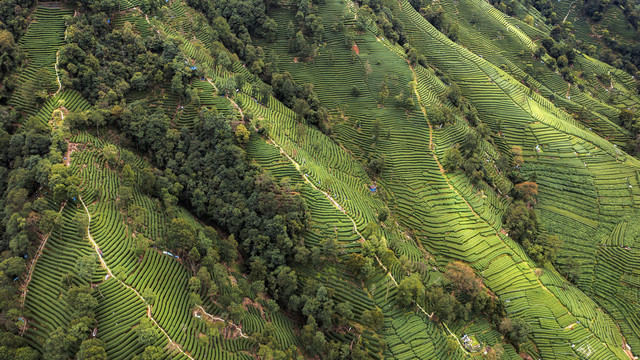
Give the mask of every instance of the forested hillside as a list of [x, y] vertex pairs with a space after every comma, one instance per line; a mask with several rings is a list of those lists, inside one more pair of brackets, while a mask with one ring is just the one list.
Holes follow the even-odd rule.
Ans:
[[640, 347], [640, 5], [628, 0], [436, 0], [94, 0], [58, 1], [5, 0], [0, 2], [0, 345], [0, 359], [542, 359], [635, 359]]

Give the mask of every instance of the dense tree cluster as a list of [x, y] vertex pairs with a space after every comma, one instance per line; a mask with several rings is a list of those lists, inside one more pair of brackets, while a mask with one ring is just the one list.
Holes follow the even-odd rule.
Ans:
[[[248, 69], [254, 74], [259, 75], [268, 83], [272, 74], [278, 71], [274, 59], [266, 58], [265, 54], [261, 47], [253, 44], [253, 37], [262, 38], [269, 42], [275, 41], [277, 26], [275, 21], [267, 16], [267, 12], [277, 7], [279, 2], [269, 0], [265, 1], [259, 0], [219, 0], [215, 1], [201, 0], [188, 0], [188, 4], [195, 9], [203, 13], [210, 26], [202, 25], [210, 29], [210, 33], [213, 43], [212, 55], [216, 58], [217, 64], [228, 68], [231, 64], [232, 57], [244, 60]], [[230, 57], [229, 52], [234, 55]]]
[[24, 59], [24, 54], [17, 44], [18, 41], [26, 31], [28, 23], [27, 19], [32, 8], [36, 2], [32, 0], [9, 0], [0, 2], [0, 104], [5, 105], [7, 100], [7, 94], [13, 91], [16, 84], [6, 76], [15, 71]]
[[458, 40], [459, 34], [459, 27], [458, 23], [450, 18], [446, 13], [444, 9], [441, 5], [435, 4], [429, 1], [421, 0], [412, 0], [410, 2], [416, 11], [417, 11], [430, 23], [438, 30], [454, 42]]
[[[0, 241], [0, 289], [1, 295], [0, 312], [2, 317], [0, 338], [5, 339], [1, 353], [12, 358], [35, 359], [39, 357], [37, 351], [24, 348], [24, 342], [12, 340], [14, 335], [24, 323], [22, 310], [18, 308], [20, 302], [14, 286], [25, 271], [25, 258], [31, 253], [38, 239], [50, 233], [60, 222], [58, 211], [51, 210], [48, 200], [43, 195], [47, 194], [59, 203], [69, 201], [79, 193], [79, 179], [70, 173], [62, 161], [67, 145], [64, 140], [68, 135], [65, 126], [53, 130], [36, 118], [24, 119], [21, 127], [8, 126], [18, 123], [22, 117], [12, 110], [0, 108], [1, 121], [0, 140], [6, 146], [1, 146], [0, 163], [1, 180], [0, 185], [3, 204], [2, 222], [3, 235]], [[93, 290], [89, 285], [97, 268], [97, 259], [93, 256], [86, 256], [78, 259], [75, 270], [64, 275], [60, 280], [66, 306], [65, 311], [69, 319], [69, 325], [55, 330], [51, 337], [44, 342], [45, 358], [50, 359], [66, 358], [78, 354], [93, 354], [95, 359], [106, 359], [104, 345], [95, 341], [88, 343], [84, 341], [95, 326], [95, 310], [98, 304]], [[87, 222], [78, 220], [78, 237], [86, 235]]]
[[[34, 359], [37, 353], [25, 348], [26, 344], [21, 340], [13, 338], [24, 324], [23, 313], [20, 307], [19, 294], [14, 286], [19, 283], [26, 267], [26, 259], [41, 236], [46, 236], [59, 222], [58, 212], [50, 209], [47, 199], [43, 195], [47, 192], [54, 195], [51, 189], [56, 188], [55, 196], [61, 201], [66, 201], [77, 189], [77, 183], [74, 177], [67, 174], [65, 166], [60, 164], [68, 145], [64, 140], [67, 135], [65, 128], [61, 127], [55, 130], [35, 118], [25, 118], [14, 110], [6, 107], [0, 107], [0, 194], [3, 206], [0, 218], [0, 255], [0, 315], [2, 319], [0, 323], [1, 353], [12, 358]], [[84, 331], [92, 322], [91, 306], [84, 307], [74, 300], [79, 297], [73, 296], [70, 289], [68, 310], [75, 322], [75, 330], [63, 333], [54, 343], [59, 344], [52, 351], [76, 351], [81, 340], [85, 338]], [[77, 274], [69, 274], [68, 279], [72, 278]], [[20, 122], [22, 126], [14, 126]], [[69, 284], [62, 278], [63, 283]]]
[[[85, 11], [68, 20], [67, 43], [59, 52], [63, 86], [81, 91], [95, 106], [89, 111], [68, 114], [65, 121], [75, 130], [118, 128], [155, 167], [133, 171], [134, 153], [105, 145], [101, 155], [119, 176], [118, 202], [133, 232], [141, 230], [143, 208], [133, 205], [135, 188], [152, 197], [166, 216], [166, 235], [154, 243], [137, 233], [133, 251], [140, 257], [150, 245], [177, 252], [193, 265], [195, 275], [189, 279], [189, 303], [193, 309], [203, 304], [203, 297], [213, 297], [233, 322], [244, 320], [243, 294], [250, 287], [256, 294], [269, 293], [268, 309], [275, 312], [281, 305], [305, 323], [299, 335], [309, 355], [329, 359], [366, 358], [366, 351], [360, 340], [345, 345], [326, 337], [324, 333], [351, 325], [355, 320], [349, 304], [339, 303], [321, 281], [299, 277], [293, 264], [322, 265], [323, 261], [345, 261], [345, 268], [361, 281], [372, 275], [378, 260], [389, 267], [393, 255], [374, 223], [366, 227], [361, 252], [339, 258], [335, 239], [324, 240], [323, 251], [306, 249], [301, 238], [309, 223], [306, 203], [287, 181], [276, 182], [269, 174], [247, 161], [242, 145], [250, 140], [251, 132], [233, 116], [223, 116], [204, 108], [192, 129], [176, 129], [163, 109], [143, 101], [133, 101], [126, 95], [166, 83], [181, 99], [199, 105], [197, 93], [190, 85], [193, 73], [177, 39], [156, 34], [141, 37], [130, 23], [113, 30], [105, 13], [117, 9], [116, 1], [79, 0], [75, 3]], [[51, 232], [60, 222], [58, 213], [32, 194], [45, 190], [58, 205], [79, 195], [80, 179], [61, 163], [66, 146], [64, 130], [53, 132], [37, 119], [28, 119], [19, 127], [10, 126], [19, 122], [17, 113], [3, 107], [0, 111], [0, 191], [3, 201], [0, 271], [1, 313], [0, 353], [17, 358], [35, 358], [39, 355], [16, 336], [19, 323], [13, 280], [25, 271], [23, 256], [39, 235]], [[189, 4], [203, 12], [210, 25], [216, 66], [229, 70], [241, 58], [250, 71], [270, 83], [258, 90], [266, 97], [272, 94], [296, 112], [298, 118], [330, 134], [328, 110], [321, 106], [311, 84], [298, 85], [288, 72], [280, 73], [261, 47], [253, 45], [252, 37], [273, 41], [277, 25], [266, 14], [279, 4], [269, 0], [188, 0]], [[505, 318], [503, 303], [488, 291], [471, 267], [459, 261], [448, 265], [441, 282], [427, 286], [418, 274], [405, 277], [396, 289], [399, 306], [411, 309], [421, 304], [443, 322], [467, 321], [476, 316], [488, 317], [515, 346], [528, 340], [529, 326], [520, 319]], [[78, 258], [74, 271], [61, 279], [70, 325], [59, 329], [44, 344], [47, 358], [107, 358], [102, 341], [87, 337], [96, 320], [97, 292], [90, 286], [98, 264], [94, 255]], [[449, 81], [450, 86], [442, 100], [451, 106], [429, 109], [429, 117], [434, 126], [455, 123], [454, 114], [466, 118], [470, 126], [460, 146], [446, 150], [442, 164], [447, 171], [464, 170], [474, 182], [491, 181], [485, 170], [485, 144], [493, 143], [489, 128], [479, 120], [476, 110]], [[517, 183], [512, 194], [516, 199], [505, 215], [505, 226], [537, 262], [552, 261], [562, 243], [554, 236], [538, 234], [538, 223], [532, 208], [538, 187], [531, 181]], [[403, 25], [382, 0], [360, 0], [356, 30], [362, 30], [375, 24], [390, 41], [402, 44], [411, 65], [426, 65], [426, 59], [406, 42]], [[297, 15], [288, 28], [290, 51], [303, 58], [314, 56], [323, 40], [324, 20], [312, 12], [318, 3], [302, 0], [292, 3]], [[16, 43], [24, 25], [17, 15], [14, 22], [0, 23], [0, 80], [23, 60]], [[446, 16], [442, 7], [415, 0], [411, 4], [438, 29], [454, 41], [458, 39], [458, 25]], [[134, 359], [158, 359], [163, 350], [152, 346], [160, 335], [150, 319], [144, 318], [133, 328], [144, 351]], [[279, 345], [271, 323], [256, 338], [261, 358], [294, 357], [296, 350]], [[568, 31], [555, 29], [543, 45], [562, 69], [570, 66], [576, 52], [561, 44]], [[359, 321], [374, 332], [383, 328], [384, 314], [376, 307], [363, 311]], [[177, 212], [176, 205], [183, 205], [220, 230], [207, 226], [199, 230]], [[227, 266], [238, 260], [240, 252], [249, 277], [232, 283]], [[370, 176], [379, 176], [385, 169], [385, 156], [371, 154], [365, 161]], [[226, 79], [220, 91], [231, 96], [247, 80], [242, 76]], [[416, 106], [411, 91], [394, 97], [396, 106], [410, 111]], [[521, 162], [521, 154], [501, 154], [501, 169], [510, 169]], [[74, 217], [78, 238], [87, 235], [88, 219], [83, 212]], [[141, 10], [152, 13], [160, 8], [162, 1], [142, 1]], [[382, 104], [389, 94], [386, 75], [378, 95]], [[158, 297], [148, 288], [142, 295], [150, 306]], [[376, 119], [372, 136], [377, 142], [383, 125]], [[620, 120], [631, 127], [637, 125], [623, 112]], [[14, 0], [0, 4], [0, 15], [5, 13]], [[30, 87], [43, 91], [50, 85], [34, 82]], [[114, 268], [117, 277], [127, 276], [125, 267]], [[390, 213], [385, 209], [377, 219], [383, 223]], [[347, 33], [346, 46], [353, 46], [353, 37]], [[47, 97], [34, 93], [39, 104]], [[209, 336], [220, 329], [208, 328]], [[15, 7], [15, 14], [27, 13]]]
[[188, 86], [192, 73], [185, 58], [178, 49], [179, 43], [172, 38], [164, 39], [157, 33], [144, 37], [136, 32], [131, 24], [127, 23], [120, 29], [111, 29], [106, 15], [101, 12], [78, 15], [68, 20], [67, 37], [67, 44], [60, 49], [59, 58], [63, 86], [80, 91], [86, 99], [94, 103], [98, 102], [103, 108], [120, 102], [131, 90], [145, 90], [153, 85], [170, 81], [172, 91], [189, 102], [192, 94]]
[[95, 317], [95, 313], [98, 303], [96, 291], [87, 285], [81, 286], [74, 285], [67, 288], [64, 298], [68, 305], [67, 312], [70, 316], [69, 326], [63, 327], [58, 327], [44, 343], [44, 358], [53, 360], [67, 358], [76, 354], [80, 357], [91, 354], [93, 359], [107, 359], [104, 342], [96, 339], [87, 339], [92, 330], [97, 324]]
[[634, 112], [629, 109], [622, 109], [619, 114], [618, 119], [618, 123], [622, 126], [628, 130], [632, 132], [633, 136], [628, 145], [628, 149], [631, 154], [636, 156], [640, 154], [640, 114], [634, 114]]
[[290, 21], [287, 26], [287, 34], [289, 45], [289, 52], [304, 59], [311, 57], [315, 58], [319, 47], [322, 43], [323, 39], [324, 26], [322, 17], [318, 16], [315, 12], [317, 5], [320, 1], [301, 0], [293, 2], [293, 7], [296, 12], [295, 18], [296, 22]]
[[292, 78], [290, 72], [286, 72], [274, 75], [271, 84], [273, 91], [273, 95], [294, 111], [298, 116], [299, 121], [305, 121], [317, 127], [326, 134], [330, 134], [331, 130], [329, 122], [329, 115], [328, 111], [325, 107], [321, 106], [317, 94], [314, 92], [312, 84], [298, 85]]
[[[115, 121], [136, 144], [141, 152], [148, 153], [162, 172], [158, 174], [151, 174], [150, 188], [145, 190], [161, 199], [167, 208], [180, 203], [187, 205], [200, 217], [211, 221], [237, 237], [242, 248], [249, 257], [261, 257], [270, 270], [286, 264], [288, 258], [293, 256], [295, 248], [300, 246], [300, 236], [307, 226], [307, 208], [300, 196], [287, 193], [267, 173], [261, 173], [259, 168], [248, 163], [243, 150], [236, 145], [236, 137], [229, 123], [230, 119], [210, 111], [203, 112], [198, 123], [193, 131], [171, 129], [169, 121], [160, 108], [154, 112], [142, 102], [134, 102], [122, 112], [123, 117]], [[167, 247], [184, 248], [192, 247], [193, 232], [178, 221], [170, 226], [176, 237], [168, 238]]]
[[595, 22], [601, 21], [604, 17], [608, 9], [613, 6], [617, 6], [622, 10], [625, 17], [629, 24], [630, 25], [637, 30], [640, 22], [640, 16], [636, 6], [633, 1], [627, 0], [583, 0], [582, 9], [585, 15]]
[[532, 205], [537, 195], [537, 184], [534, 182], [523, 182], [516, 185], [512, 192], [515, 200], [507, 209], [505, 213], [504, 220], [505, 227], [509, 229], [509, 236], [520, 243], [531, 257], [533, 259], [541, 265], [549, 261], [553, 262], [557, 254], [562, 247], [563, 242], [558, 236], [549, 234], [539, 234], [539, 222]]
[[556, 24], [558, 21], [558, 16], [553, 7], [551, 0], [533, 0], [532, 3], [533, 5], [540, 13], [546, 20], [548, 24]]
[[425, 299], [428, 308], [436, 314], [441, 321], [452, 322], [461, 319], [467, 321], [472, 317], [477, 316], [485, 316], [495, 323], [501, 319], [504, 315], [504, 305], [498, 298], [491, 294], [476, 275], [472, 268], [464, 263], [458, 261], [448, 264], [447, 268], [443, 275], [447, 282], [441, 285], [433, 285], [427, 288]]
[[497, 328], [505, 335], [505, 336], [508, 341], [517, 349], [519, 349], [521, 344], [528, 341], [531, 331], [531, 326], [524, 321], [523, 319], [519, 318], [513, 318], [504, 317]]
[[[551, 36], [542, 41], [542, 47], [538, 48], [537, 55], [540, 56], [545, 51], [552, 57], [546, 61], [546, 65], [552, 70], [554, 71], [558, 70], [565, 80], [571, 83], [575, 83], [577, 80], [577, 76], [571, 69], [577, 54], [573, 46], [569, 44], [573, 41], [566, 41], [565, 37], [569, 34], [567, 29], [557, 25], [551, 30]], [[569, 23], [563, 25], [567, 27]]]
[[23, 59], [24, 55], [20, 47], [16, 44], [14, 35], [9, 30], [0, 30], [0, 103], [6, 102], [7, 91], [12, 89], [6, 89], [5, 78], [9, 73], [16, 69]]
[[[635, 76], [639, 77], [638, 68], [640, 64], [640, 45], [634, 42], [621, 39], [617, 36], [610, 34], [609, 30], [605, 29], [601, 31], [602, 39], [599, 43], [603, 46], [598, 47], [591, 45], [580, 39], [576, 39], [572, 32], [573, 26], [570, 21], [563, 21], [556, 13], [550, 0], [535, 0], [533, 4], [547, 20], [547, 24], [554, 25], [550, 33], [551, 36], [542, 42], [543, 47], [539, 48], [536, 55], [540, 56], [545, 50], [554, 58], [546, 64], [553, 70], [559, 69], [566, 81], [575, 82], [575, 76], [570, 70], [570, 66], [573, 62], [576, 55], [574, 49], [579, 49], [592, 56], [598, 55], [601, 60], [617, 68], [622, 69]], [[612, 6], [620, 6], [629, 24], [637, 31], [640, 19], [640, 15], [631, 1], [627, 0], [617, 0], [613, 1], [603, 0], [585, 0], [582, 4], [582, 12], [594, 22], [602, 20], [608, 8]]]
[[[617, 68], [623, 69], [636, 77], [640, 76], [640, 72], [638, 70], [640, 67], [640, 43], [628, 43], [622, 42], [613, 37], [609, 36], [608, 31], [604, 37], [604, 42], [608, 48], [603, 49], [600, 53], [600, 59]], [[638, 85], [638, 91], [640, 94], [640, 85]]]
[[516, 15], [515, 11], [514, 10], [515, 5], [513, 0], [491, 0], [490, 3], [499, 10], [504, 13], [510, 16], [512, 16]]
[[[403, 45], [406, 43], [407, 39], [404, 29], [404, 25], [383, 0], [363, 0], [356, 2], [360, 5], [356, 22], [356, 29], [360, 31], [364, 30], [367, 26], [367, 24], [375, 24], [380, 31], [389, 41]], [[347, 41], [349, 46], [351, 46], [352, 42]]]
[[[508, 341], [517, 347], [528, 340], [531, 327], [520, 318], [511, 318], [506, 315], [504, 303], [487, 289], [471, 267], [465, 263], [457, 261], [448, 264], [446, 270], [443, 274], [443, 280], [425, 286], [418, 274], [413, 274], [401, 280], [397, 290], [397, 301], [400, 306], [406, 308], [416, 308], [419, 304], [427, 311], [432, 313], [436, 320], [448, 323], [459, 321], [468, 321], [472, 318], [480, 316], [485, 317], [499, 329]], [[363, 314], [363, 319], [368, 323], [374, 323], [377, 317], [374, 309], [371, 313]]]
[[582, 8], [586, 16], [590, 18], [594, 21], [599, 21], [603, 19], [606, 9], [609, 4], [609, 0], [584, 0]]
[[13, 37], [17, 40], [26, 32], [27, 24], [27, 18], [32, 7], [35, 5], [36, 1], [30, 0], [5, 0], [0, 3], [0, 30], [6, 30], [13, 35]]
[[[110, 13], [121, 9], [121, 5], [117, 1], [111, 0], [104, 1], [100, 0], [71, 0], [71, 5], [80, 9], [84, 12], [90, 11], [91, 12], [101, 12]], [[150, 12], [154, 12], [160, 8], [164, 2], [161, 0], [140, 0], [140, 9], [146, 13]]]
[[[270, 0], [265, 1], [259, 0], [218, 0], [214, 1], [200, 0], [190, 0], [186, 2], [193, 8], [203, 13], [212, 24], [217, 36], [213, 39], [220, 39], [228, 49], [241, 55], [242, 51], [243, 45], [251, 43], [251, 37], [262, 37], [268, 39], [274, 40], [276, 26], [275, 22], [266, 15], [268, 11], [278, 7], [278, 2]], [[229, 35], [231, 36], [227, 39], [224, 38]]]

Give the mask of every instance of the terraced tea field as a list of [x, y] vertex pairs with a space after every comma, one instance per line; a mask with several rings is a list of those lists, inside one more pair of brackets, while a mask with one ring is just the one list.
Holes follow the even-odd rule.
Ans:
[[[28, 59], [18, 73], [9, 103], [20, 120], [6, 142], [15, 154], [1, 169], [7, 188], [23, 181], [30, 201], [23, 220], [8, 215], [5, 228], [33, 228], [25, 273], [14, 278], [21, 295], [17, 333], [44, 358], [55, 358], [57, 336], [72, 337], [59, 358], [80, 358], [86, 341], [99, 338], [108, 359], [146, 359], [153, 350], [157, 359], [391, 358], [396, 359], [528, 358], [553, 359], [626, 359], [640, 352], [640, 266], [637, 245], [640, 228], [640, 161], [624, 151], [636, 136], [618, 120], [626, 108], [638, 111], [637, 79], [577, 49], [570, 70], [579, 73], [574, 81], [548, 64], [553, 58], [538, 47], [555, 30], [533, 6], [515, 1], [512, 16], [480, 0], [439, 1], [444, 20], [456, 23], [457, 43], [427, 20], [431, 13], [406, 0], [366, 4], [335, 0], [313, 3], [243, 4], [270, 19], [268, 28], [248, 29], [233, 5], [174, 0], [158, 3], [123, 0], [101, 7], [49, 2], [35, 7], [19, 45]], [[65, 44], [68, 15], [103, 25], [92, 35], [96, 50], [75, 50], [83, 71], [109, 70], [121, 79], [97, 86], [96, 97], [62, 86], [56, 53]], [[557, 254], [542, 262], [506, 223], [525, 183], [535, 183], [535, 196], [522, 205], [537, 217], [536, 236], [558, 236]], [[100, 41], [141, 53], [127, 64], [97, 59], [108, 52]], [[617, 9], [609, 11], [600, 25], [627, 38], [633, 33], [619, 24], [624, 13]], [[301, 37], [312, 43], [312, 33], [320, 39], [305, 60], [290, 51]], [[80, 288], [87, 292], [84, 302], [96, 304], [82, 322], [72, 294]], [[51, 134], [44, 141], [21, 127], [31, 117]], [[486, 297], [480, 305], [461, 295], [457, 287], [476, 287]], [[43, 213], [58, 214], [48, 235], [36, 230]], [[453, 263], [468, 266], [471, 279], [451, 280]], [[580, 22], [564, 0], [554, 8]], [[582, 23], [569, 29], [582, 38], [589, 30]], [[462, 155], [455, 167], [449, 166], [452, 147]], [[321, 17], [321, 30], [304, 27]], [[16, 195], [7, 190], [7, 214]], [[518, 341], [514, 323], [527, 330]], [[215, 173], [206, 164], [222, 163]], [[65, 185], [54, 185], [63, 172]], [[279, 208], [295, 209], [281, 215]]]

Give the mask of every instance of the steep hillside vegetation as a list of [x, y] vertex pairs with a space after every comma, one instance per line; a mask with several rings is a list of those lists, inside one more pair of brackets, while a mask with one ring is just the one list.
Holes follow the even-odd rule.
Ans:
[[2, 291], [0, 354], [3, 358], [40, 359], [398, 358], [403, 359], [631, 358], [640, 351], [640, 284], [636, 242], [640, 240], [640, 150], [638, 8], [631, 2], [388, 0], [263, 1], [195, 0], [32, 3], [18, 0], [2, 3], [0, 75], [0, 190], [3, 202], [0, 274]]

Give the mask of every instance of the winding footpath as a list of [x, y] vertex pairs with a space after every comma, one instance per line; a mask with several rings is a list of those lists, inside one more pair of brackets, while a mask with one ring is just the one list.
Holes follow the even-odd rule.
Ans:
[[[59, 71], [58, 67], [59, 63], [59, 56], [60, 48], [56, 53], [56, 61], [54, 66], [56, 74], [56, 79], [59, 85], [59, 87], [54, 96], [59, 94], [62, 89], [62, 85], [59, 76]], [[68, 33], [67, 30], [69, 30], [65, 28], [64, 39], [66, 42]], [[75, 18], [75, 14], [74, 12], [74, 16]]]
[[[36, 265], [37, 261], [41, 255], [46, 244], [53, 230], [53, 228], [49, 233], [44, 236], [39, 247], [34, 255], [32, 260], [27, 267], [28, 269], [28, 274], [26, 278], [24, 283], [21, 288], [21, 308], [24, 309], [26, 298], [28, 291], [28, 286], [32, 278], [32, 275]], [[21, 316], [24, 323], [20, 331], [20, 335], [22, 337], [28, 326], [26, 316]], [[66, 202], [62, 204], [58, 214], [60, 214], [63, 210], [66, 205]]]
[[[326, 192], [316, 186], [313, 182], [309, 180], [308, 176], [301, 171], [300, 166], [289, 154], [285, 152], [283, 148], [279, 145], [271, 138], [269, 138], [270, 142], [290, 161], [301, 175], [304, 181], [308, 184], [315, 190], [320, 192], [339, 210], [352, 222], [355, 232], [361, 239], [363, 241], [365, 240], [364, 236], [359, 232], [355, 221], [337, 201]], [[380, 260], [376, 254], [375, 258], [379, 266], [383, 269], [385, 273], [392, 281], [395, 287], [398, 287], [399, 285], [395, 278], [387, 268]], [[459, 345], [459, 346], [465, 353], [470, 354], [463, 346], [458, 336], [451, 332], [443, 321], [443, 324], [451, 336], [455, 338]], [[430, 319], [432, 318], [433, 314], [428, 314], [420, 305], [416, 303], [416, 307], [425, 315]]]
[[87, 214], [88, 218], [87, 232], [87, 236], [89, 240], [92, 244], [95, 251], [99, 259], [102, 266], [106, 270], [110, 277], [112, 277], [120, 283], [124, 287], [129, 289], [135, 293], [137, 297], [145, 303], [147, 307], [147, 316], [158, 328], [165, 336], [168, 340], [170, 345], [181, 353], [188, 357], [189, 359], [194, 360], [192, 356], [184, 351], [178, 343], [174, 342], [168, 334], [157, 322], [153, 317], [152, 312], [152, 308], [145, 300], [139, 292], [134, 288], [126, 284], [115, 276], [113, 274], [101, 255], [97, 244], [93, 238], [90, 232], [91, 215], [89, 211], [81, 197], [79, 198]]
[[54, 96], [59, 94], [62, 89], [62, 85], [59, 76], [59, 72], [58, 68], [59, 60], [59, 52], [60, 51], [56, 52], [56, 62], [54, 67], [55, 69], [56, 75], [56, 79], [59, 85], [59, 87]]
[[[193, 312], [193, 315], [196, 316], [200, 313], [204, 314], [210, 321], [217, 321], [225, 323], [227, 322], [225, 319], [215, 316], [206, 312], [206, 310], [200, 305], [199, 304]], [[244, 338], [248, 338], [248, 336], [243, 333], [241, 327], [233, 323], [229, 323], [239, 334], [240, 336]]]
[[[26, 295], [28, 291], [27, 289], [32, 277], [33, 271], [35, 267], [36, 263], [42, 252], [53, 230], [53, 228], [49, 233], [44, 236], [39, 247], [34, 256], [31, 262], [28, 266], [28, 274], [22, 287], [22, 291], [21, 304], [24, 308], [24, 306]], [[59, 215], [66, 205], [66, 203], [63, 203], [58, 213]]]

